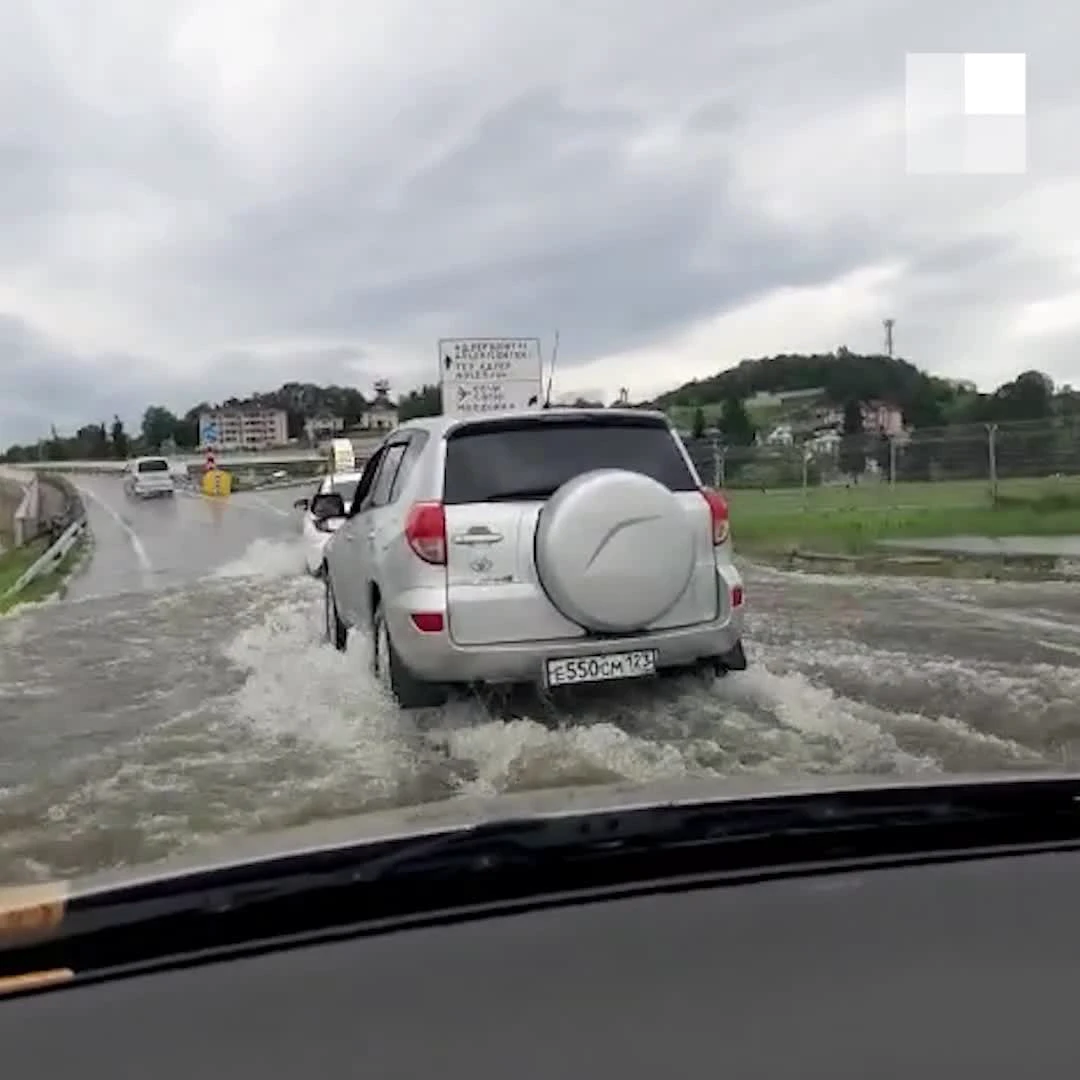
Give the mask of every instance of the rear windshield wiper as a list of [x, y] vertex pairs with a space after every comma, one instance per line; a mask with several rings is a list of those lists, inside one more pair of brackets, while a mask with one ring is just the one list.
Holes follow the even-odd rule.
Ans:
[[420, 921], [496, 914], [509, 908], [597, 899], [652, 889], [748, 880], [905, 862], [980, 857], [1009, 850], [1047, 850], [1080, 845], [1080, 778], [1056, 777], [872, 788], [606, 810], [492, 822], [441, 832], [306, 851], [109, 888], [74, 897], [53, 937], [28, 943], [0, 934], [0, 976], [61, 967], [88, 974], [306, 935], [375, 932]]
[[489, 502], [539, 500], [545, 500], [551, 496], [555, 489], [549, 486], [542, 487], [523, 488], [501, 491], [491, 494], [485, 495], [482, 501]]

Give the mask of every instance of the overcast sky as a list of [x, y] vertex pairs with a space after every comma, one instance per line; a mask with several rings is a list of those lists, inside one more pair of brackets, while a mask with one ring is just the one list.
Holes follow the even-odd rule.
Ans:
[[[40, 0], [0, 7], [0, 445], [120, 414], [134, 423], [149, 402], [177, 408], [298, 379], [369, 386], [384, 375], [398, 392], [434, 375], [438, 336], [562, 334], [557, 390], [644, 397], [691, 377], [709, 375], [747, 356], [834, 349], [881, 350], [883, 317], [895, 317], [896, 351], [930, 370], [992, 386], [1031, 366], [1080, 384], [1080, 66], [1080, 8], [1060, 0], [585, 0], [558, 6], [523, 0]], [[1011, 176], [913, 176], [904, 167], [905, 52], [1027, 52], [1027, 174]]]

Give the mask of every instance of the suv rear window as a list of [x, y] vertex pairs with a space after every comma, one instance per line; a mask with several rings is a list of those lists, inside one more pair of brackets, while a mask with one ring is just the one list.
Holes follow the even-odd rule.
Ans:
[[163, 472], [168, 471], [169, 467], [168, 462], [164, 459], [148, 459], [138, 463], [137, 467], [137, 471], [141, 473], [154, 472]]
[[698, 486], [676, 444], [671, 430], [660, 421], [611, 416], [607, 418], [556, 418], [537, 420], [497, 420], [469, 426], [451, 432], [447, 438], [443, 502], [452, 505], [503, 499], [547, 497], [574, 476], [599, 468], [619, 468], [646, 474], [674, 491], [695, 491]]

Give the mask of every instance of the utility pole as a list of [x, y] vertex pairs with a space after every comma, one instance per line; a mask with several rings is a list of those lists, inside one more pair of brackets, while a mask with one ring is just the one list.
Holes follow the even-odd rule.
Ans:
[[885, 334], [885, 345], [886, 355], [891, 358], [893, 357], [893, 330], [895, 323], [895, 318], [885, 318], [883, 323]]

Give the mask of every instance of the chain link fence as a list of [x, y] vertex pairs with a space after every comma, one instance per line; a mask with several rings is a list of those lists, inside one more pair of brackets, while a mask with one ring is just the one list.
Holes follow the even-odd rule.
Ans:
[[888, 506], [899, 506], [932, 492], [968, 503], [987, 503], [1012, 491], [1022, 491], [1038, 480], [1073, 481], [1080, 489], [1080, 418], [925, 429], [894, 436], [866, 434], [845, 437], [830, 434], [750, 447], [728, 447], [716, 439], [687, 440], [687, 448], [705, 482], [729, 490], [755, 490], [799, 495], [810, 503], [819, 491], [858, 487], [864, 496]]

